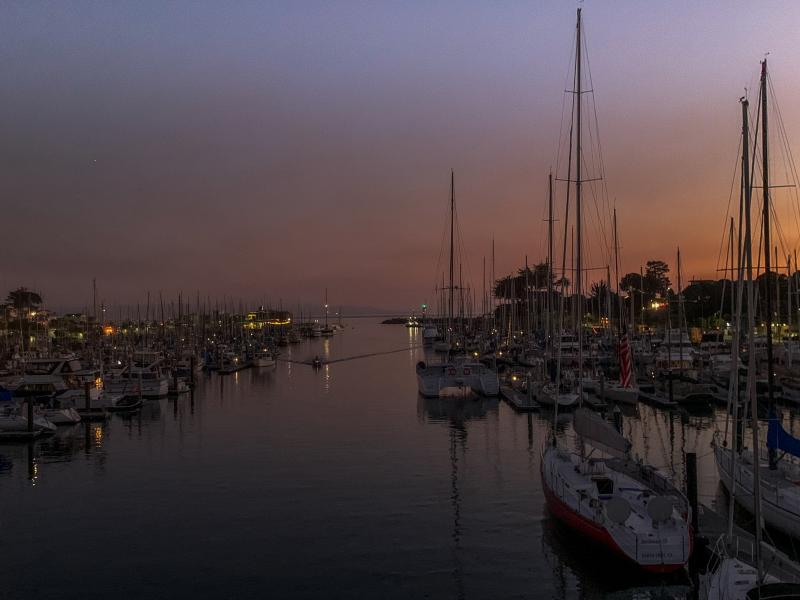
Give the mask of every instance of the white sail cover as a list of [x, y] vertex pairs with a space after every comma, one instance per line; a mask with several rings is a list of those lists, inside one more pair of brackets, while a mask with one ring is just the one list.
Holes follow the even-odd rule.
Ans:
[[631, 449], [631, 443], [624, 437], [610, 424], [589, 409], [579, 407], [574, 414], [574, 429], [577, 434], [599, 449], [613, 455], [618, 456], [626, 454]]

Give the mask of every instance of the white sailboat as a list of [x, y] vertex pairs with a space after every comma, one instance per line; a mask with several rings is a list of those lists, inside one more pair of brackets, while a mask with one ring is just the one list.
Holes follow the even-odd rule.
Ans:
[[440, 397], [446, 390], [455, 389], [460, 390], [469, 389], [474, 392], [486, 396], [497, 396], [500, 391], [499, 377], [496, 372], [472, 357], [465, 356], [455, 357], [451, 356], [453, 327], [454, 283], [454, 234], [455, 212], [454, 174], [451, 170], [450, 191], [450, 234], [449, 279], [447, 310], [447, 329], [445, 339], [435, 341], [432, 348], [437, 352], [446, 353], [446, 359], [439, 363], [431, 364], [422, 361], [417, 364], [416, 371], [419, 393], [425, 397]]
[[[630, 455], [631, 443], [600, 417], [587, 409], [579, 408], [575, 411], [574, 429], [580, 440], [581, 452], [572, 451], [559, 447], [555, 436], [559, 402], [555, 401], [551, 443], [543, 449], [540, 467], [542, 483], [548, 508], [553, 515], [575, 531], [647, 571], [662, 573], [683, 569], [692, 552], [691, 512], [686, 499], [666, 478], [651, 467], [634, 461]], [[574, 147], [570, 142], [570, 152], [575, 151], [575, 269], [576, 297], [579, 303], [582, 296], [581, 187], [582, 180], [581, 115], [582, 92], [581, 55], [583, 44], [581, 32], [581, 8], [577, 9], [574, 106]], [[577, 397], [582, 396], [583, 339], [582, 312], [579, 308], [577, 326]], [[594, 449], [608, 454], [609, 458], [595, 457], [584, 452], [584, 442], [592, 445]], [[559, 390], [561, 382], [561, 363], [559, 354], [553, 391]], [[563, 295], [559, 319], [563, 319]]]
[[328, 292], [327, 287], [325, 290], [325, 295], [324, 312], [325, 322], [324, 327], [320, 331], [320, 335], [323, 337], [329, 337], [334, 336], [335, 332], [334, 328], [330, 326], [328, 319], [329, 315]]
[[[713, 562], [702, 580], [701, 595], [705, 600], [740, 600], [800, 597], [800, 566], [762, 542], [762, 521], [797, 537], [800, 532], [800, 495], [796, 484], [800, 481], [800, 468], [775, 461], [777, 450], [800, 458], [800, 441], [787, 433], [779, 423], [771, 400], [768, 436], [769, 459], [765, 464], [761, 459], [756, 373], [753, 267], [751, 221], [752, 188], [749, 155], [749, 131], [748, 102], [745, 97], [742, 101], [742, 209], [744, 233], [741, 254], [744, 263], [738, 270], [740, 284], [736, 306], [736, 326], [732, 345], [733, 363], [738, 359], [739, 325], [742, 321], [744, 282], [747, 288], [747, 317], [748, 365], [745, 398], [751, 414], [752, 450], [743, 449], [743, 431], [738, 418], [739, 410], [738, 372], [734, 369], [730, 376], [728, 414], [732, 415], [733, 449], [717, 433], [713, 443], [715, 459], [722, 483], [730, 494], [730, 512], [728, 532], [717, 541]], [[764, 215], [769, 215], [769, 164], [767, 152], [767, 75], [766, 59], [762, 63], [760, 99], [762, 114], [762, 131]], [[737, 502], [753, 513], [755, 520], [755, 541], [743, 553], [741, 541], [733, 532], [733, 513]], [[771, 311], [768, 304], [766, 329], [770, 395], [772, 391]], [[765, 248], [769, 248], [769, 216], [764, 221]], [[768, 553], [770, 562], [763, 560]], [[765, 268], [769, 274], [769, 261]]]

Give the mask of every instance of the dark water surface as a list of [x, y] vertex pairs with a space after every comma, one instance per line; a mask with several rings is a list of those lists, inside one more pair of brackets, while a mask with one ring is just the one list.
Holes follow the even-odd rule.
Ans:
[[[396, 353], [334, 363], [315, 373], [309, 366], [282, 362], [274, 369], [248, 370], [230, 376], [202, 375], [193, 396], [149, 402], [138, 415], [60, 430], [58, 437], [33, 445], [0, 445], [0, 598], [656, 598], [685, 597], [688, 581], [683, 575], [666, 579], [642, 576], [554, 523], [545, 510], [538, 470], [540, 451], [551, 425], [547, 415], [519, 415], [501, 401], [486, 399], [424, 400], [418, 397], [413, 365], [424, 356], [416, 330], [355, 319], [333, 339], [309, 341], [286, 350], [285, 357], [306, 361], [318, 353], [331, 359], [401, 349]], [[639, 453], [683, 481], [683, 451], [698, 452], [703, 500], [710, 502], [718, 487], [710, 446], [714, 414], [682, 417], [642, 406], [626, 415], [625, 426]]]

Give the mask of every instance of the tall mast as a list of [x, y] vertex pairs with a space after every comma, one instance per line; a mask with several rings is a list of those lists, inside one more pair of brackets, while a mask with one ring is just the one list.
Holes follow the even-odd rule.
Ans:
[[[753, 307], [754, 305], [752, 253], [751, 210], [752, 192], [749, 166], [744, 167], [745, 230], [745, 261], [747, 273], [748, 317], [748, 362], [746, 392], [751, 411], [753, 465], [760, 465], [759, 454], [760, 450], [758, 413], [755, 380], [755, 348], [752, 340], [755, 328]], [[753, 470], [753, 485], [756, 544], [755, 553], [758, 581], [762, 581], [763, 576], [761, 556], [762, 535], [761, 524], [761, 480], [759, 469]], [[743, 164], [747, 165], [749, 161], [749, 147], [748, 102], [745, 98], [742, 102], [743, 118]], [[766, 66], [764, 61], [762, 65], [762, 92], [765, 91]], [[765, 198], [768, 190], [765, 180]], [[770, 382], [772, 364], [770, 360]], [[766, 162], [763, 171], [766, 173]], [[768, 248], [765, 254], [769, 255]]]
[[[623, 308], [621, 299], [619, 286], [620, 282], [619, 273], [619, 250], [617, 228], [617, 218], [616, 209], [614, 206], [613, 213], [614, 254], [615, 264], [615, 289], [616, 289], [619, 317], [618, 328], [621, 334], [623, 326]], [[609, 316], [611, 313], [610, 306], [609, 308]]]
[[450, 331], [452, 327], [454, 294], [453, 296], [454, 270], [454, 173], [451, 169], [450, 204], [451, 211], [450, 228], [450, 240], [449, 263], [449, 285], [448, 308], [448, 329], [447, 340], [450, 341], [451, 337]]
[[[749, 236], [750, 215], [748, 203], [746, 218], [744, 213], [745, 209], [745, 201], [749, 202], [749, 151], [748, 104], [746, 99], [742, 97], [742, 145], [740, 195], [738, 244], [738, 258], [736, 266], [736, 280], [733, 276], [733, 216], [731, 220], [731, 282], [732, 296], [731, 303], [732, 321], [735, 326], [732, 333], [731, 354], [731, 367], [729, 383], [729, 411], [732, 416], [733, 436], [730, 469], [730, 507], [727, 532], [728, 542], [732, 543], [736, 494], [736, 460], [742, 449], [742, 437], [740, 433], [743, 429], [740, 419], [739, 359], [743, 327], [743, 297], [745, 277], [744, 267], [745, 253], [745, 246], [749, 241], [749, 237], [743, 240], [742, 236], [745, 225], [744, 219], [747, 218], [747, 235]], [[747, 337], [749, 344], [753, 333], [750, 328]], [[733, 292], [736, 288], [736, 301], [734, 302]], [[750, 291], [750, 284], [748, 280], [748, 299]], [[745, 419], [746, 415], [742, 414], [740, 418]], [[751, 312], [750, 306], [747, 314]]]
[[525, 334], [526, 338], [525, 341], [528, 342], [531, 334], [531, 322], [530, 318], [531, 314], [530, 307], [530, 296], [529, 275], [528, 258], [525, 254], [525, 276], [524, 280], [525, 290], [525, 329], [526, 327]]
[[[737, 330], [739, 326], [739, 321], [734, 320], [735, 292], [737, 279], [734, 278], [734, 263], [735, 265], [734, 238], [735, 228], [733, 215], [730, 220], [729, 237], [729, 250], [730, 270], [731, 292], [731, 321], [735, 323]], [[737, 266], [737, 277], [738, 275], [738, 264]]]
[[495, 287], [496, 283], [495, 276], [495, 241], [493, 236], [492, 241], [491, 270], [490, 295], [491, 299], [490, 306], [492, 315], [491, 320], [493, 333], [496, 328], [495, 311]]
[[483, 259], [482, 284], [483, 284], [482, 294], [481, 311], [481, 326], [485, 329], [485, 325], [484, 321], [486, 317], [487, 308], [486, 285], [486, 258], [484, 254]]
[[[766, 316], [765, 320], [767, 348], [768, 385], [768, 398], [770, 411], [774, 410], [774, 384], [773, 361], [772, 326], [771, 270], [770, 251], [771, 247], [770, 236], [770, 198], [769, 175], [768, 134], [767, 73], [767, 62], [765, 57], [762, 63], [760, 87], [761, 99], [762, 155], [763, 197], [763, 225], [766, 289]], [[775, 448], [770, 448], [768, 453], [769, 461], [769, 467], [772, 471], [777, 468], [777, 454]]]
[[[791, 254], [787, 254], [787, 330], [788, 340], [791, 341], [792, 317], [792, 274], [791, 270], [792, 266], [792, 259]], [[791, 346], [787, 343], [785, 347], [787, 349], [789, 356], [789, 367], [791, 367]]]
[[553, 291], [552, 287], [553, 271], [553, 182], [552, 171], [550, 171], [548, 178], [548, 254], [547, 273], [546, 332], [546, 345], [549, 346], [552, 336], [552, 325], [551, 321], [552, 315], [552, 295]]
[[576, 105], [576, 139], [575, 154], [576, 174], [575, 189], [576, 195], [575, 199], [576, 205], [576, 257], [575, 261], [576, 275], [576, 290], [578, 338], [578, 361], [579, 369], [578, 388], [579, 398], [582, 398], [583, 350], [582, 316], [583, 312], [582, 299], [582, 257], [581, 214], [581, 193], [582, 189], [581, 174], [581, 136], [582, 132], [581, 111], [582, 98], [581, 81], [581, 8], [577, 8], [576, 42], [576, 65], [575, 70], [577, 100]]

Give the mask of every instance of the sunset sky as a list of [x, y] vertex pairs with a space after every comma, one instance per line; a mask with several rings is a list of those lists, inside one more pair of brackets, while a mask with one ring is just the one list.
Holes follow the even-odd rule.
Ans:
[[[544, 257], [547, 174], [556, 157], [564, 89], [569, 74], [577, 3], [569, 2], [302, 1], [234, 3], [192, 2], [5, 2], [0, 9], [3, 233], [0, 283], [6, 290], [21, 284], [40, 289], [51, 306], [79, 307], [90, 298], [92, 276], [107, 304], [141, 301], [148, 290], [278, 302], [320, 304], [327, 286], [331, 304], [405, 309], [431, 299], [449, 191], [449, 169], [454, 169], [461, 227], [472, 279], [479, 286], [481, 263], [496, 238], [497, 275]], [[766, 53], [791, 147], [800, 135], [800, 2], [586, 2], [582, 5], [610, 199], [616, 199], [624, 270], [636, 270], [649, 258], [674, 262], [675, 247], [681, 245], [686, 278], [715, 276], [740, 131], [740, 96], [756, 87], [760, 61]], [[797, 244], [797, 221], [788, 217], [782, 227], [793, 247]], [[795, 215], [788, 193], [776, 198], [780, 211]], [[774, 184], [787, 183], [779, 169]]]

